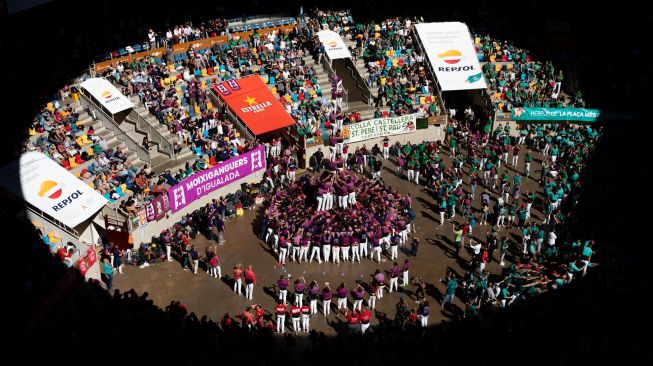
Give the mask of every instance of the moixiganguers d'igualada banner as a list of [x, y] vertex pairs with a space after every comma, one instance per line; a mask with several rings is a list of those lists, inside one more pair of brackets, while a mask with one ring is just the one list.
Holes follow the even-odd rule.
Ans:
[[595, 122], [599, 117], [601, 112], [597, 109], [564, 108], [563, 108], [515, 108], [512, 112], [512, 119], [515, 121], [565, 121], [588, 122]]
[[257, 171], [263, 169], [266, 165], [263, 145], [248, 152], [225, 161], [209, 169], [195, 174], [168, 190], [171, 211], [174, 213], [182, 209], [194, 201], [230, 183], [247, 176]]
[[411, 114], [402, 116], [389, 118], [381, 118], [373, 119], [349, 125], [343, 126], [343, 135], [346, 141], [351, 143], [390, 135], [409, 133], [416, 130], [416, 124], [417, 114]]

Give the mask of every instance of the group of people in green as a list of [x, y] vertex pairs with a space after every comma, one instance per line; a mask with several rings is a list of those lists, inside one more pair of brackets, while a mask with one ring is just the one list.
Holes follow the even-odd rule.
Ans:
[[[397, 158], [397, 173], [416, 184], [423, 185], [434, 198], [434, 210], [440, 215], [434, 219], [441, 228], [449, 220], [452, 225], [451, 255], [460, 258], [463, 249], [470, 254], [466, 273], [459, 275], [450, 270], [442, 281], [445, 285], [443, 308], [453, 303], [455, 296], [460, 296], [466, 305], [465, 315], [478, 314], [482, 306], [493, 304], [501, 307], [568, 284], [576, 275], [584, 275], [588, 269], [596, 265], [592, 260], [595, 244], [593, 240], [569, 238], [566, 223], [581, 192], [585, 165], [601, 135], [601, 129], [586, 125], [554, 124], [521, 125], [513, 134], [509, 126], [498, 125], [490, 134], [486, 129], [473, 130], [471, 120], [459, 122], [455, 120], [445, 126], [445, 141], [398, 144], [391, 151]], [[498, 271], [493, 272], [485, 266], [493, 261], [499, 262]]]

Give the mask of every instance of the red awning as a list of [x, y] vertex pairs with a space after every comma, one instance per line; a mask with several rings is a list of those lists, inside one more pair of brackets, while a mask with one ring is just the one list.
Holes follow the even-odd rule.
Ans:
[[293, 125], [295, 122], [286, 111], [280, 103], [269, 90], [258, 75], [254, 75], [239, 79], [229, 80], [213, 86], [212, 88], [215, 93], [227, 103], [227, 104], [245, 124], [254, 135], [259, 135], [282, 128]]

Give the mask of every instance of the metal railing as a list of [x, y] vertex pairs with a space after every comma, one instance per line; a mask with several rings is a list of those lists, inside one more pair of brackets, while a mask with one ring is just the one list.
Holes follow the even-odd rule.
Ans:
[[55, 226], [69, 235], [76, 238], [81, 237], [78, 231], [72, 228], [70, 228], [61, 222], [51, 217], [46, 214], [41, 210], [35, 206], [25, 201], [25, 205], [27, 210], [38, 216], [49, 223]]
[[177, 160], [176, 159], [173, 142], [163, 136], [161, 132], [151, 123], [142, 116], [136, 110], [132, 110], [127, 116], [126, 120], [135, 124], [136, 130], [147, 135], [150, 142], [158, 145], [158, 151], [167, 155], [171, 159]]
[[419, 47], [420, 52], [424, 59], [424, 63], [427, 67], [431, 75], [431, 78], [434, 82], [435, 87], [438, 97], [439, 103], [445, 116], [449, 119], [449, 112], [446, 108], [444, 99], [442, 97], [442, 89], [430, 62], [426, 52], [425, 51], [418, 35], [416, 34], [415, 27], [411, 31], [412, 36], [415, 44]]
[[87, 91], [79, 86], [81, 96], [80, 101], [84, 100], [89, 105], [93, 107], [100, 112], [100, 114], [103, 118], [103, 126], [113, 133], [113, 137], [124, 144], [131, 151], [136, 152], [138, 158], [151, 166], [151, 159], [148, 151], [130, 137], [122, 130], [117, 122], [103, 110], [103, 108], [93, 101], [93, 100], [90, 96], [86, 95]]
[[351, 75], [356, 81], [356, 85], [361, 91], [363, 97], [367, 100], [367, 104], [371, 106], [373, 98], [371, 90], [367, 84], [366, 81], [355, 66], [353, 59], [350, 58], [345, 61], [345, 66], [349, 71]]

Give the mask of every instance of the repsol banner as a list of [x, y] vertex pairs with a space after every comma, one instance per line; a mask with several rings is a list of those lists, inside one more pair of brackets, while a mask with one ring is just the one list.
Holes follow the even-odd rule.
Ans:
[[458, 90], [487, 89], [472, 40], [467, 25], [459, 22], [443, 22], [439, 23], [422, 23], [414, 25], [439, 83], [443, 91]]
[[391, 135], [403, 134], [412, 132], [416, 130], [416, 126], [417, 114], [411, 114], [402, 116], [390, 118], [381, 118], [373, 119], [349, 125], [343, 126], [343, 136], [346, 141], [351, 143]]
[[530, 121], [559, 121], [582, 122], [595, 122], [599, 117], [601, 113], [598, 109], [563, 108], [515, 108], [512, 112], [512, 119], [519, 122]]
[[17, 160], [3, 168], [0, 174], [0, 183], [23, 199], [39, 209], [49, 216], [59, 221], [68, 227], [73, 228], [99, 211], [108, 202], [103, 196], [47, 156], [39, 152], [29, 152], [24, 154]]
[[168, 195], [171, 211], [174, 213], [182, 209], [194, 201], [232, 182], [249, 175], [266, 167], [263, 145], [258, 148], [220, 163], [211, 168], [195, 174], [179, 183], [168, 190]]

